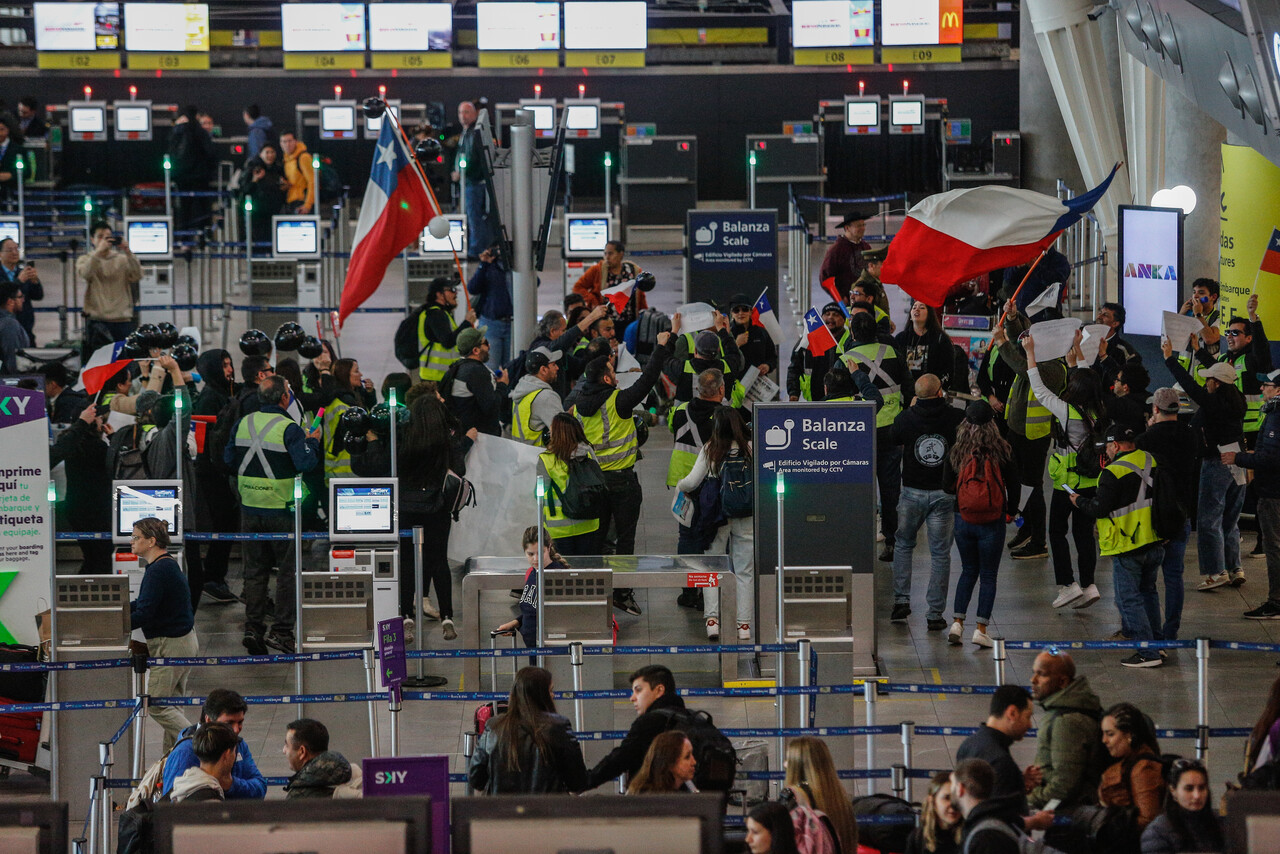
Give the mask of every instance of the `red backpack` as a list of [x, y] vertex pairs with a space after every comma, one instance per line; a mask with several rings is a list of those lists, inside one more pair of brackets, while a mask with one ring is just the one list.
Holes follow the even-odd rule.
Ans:
[[999, 466], [993, 456], [974, 454], [966, 460], [957, 479], [957, 508], [963, 520], [971, 524], [987, 524], [1001, 519], [1004, 515], [1006, 500], [1005, 487]]

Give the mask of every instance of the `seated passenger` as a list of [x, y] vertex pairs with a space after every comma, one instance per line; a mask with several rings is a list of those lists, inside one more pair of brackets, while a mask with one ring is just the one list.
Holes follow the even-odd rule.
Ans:
[[191, 740], [198, 764], [190, 767], [176, 780], [169, 796], [172, 802], [212, 800], [224, 800], [233, 784], [232, 769], [237, 761], [237, 749], [240, 739], [230, 725], [218, 723], [207, 723], [199, 726]]
[[677, 696], [673, 674], [664, 665], [649, 665], [631, 674], [629, 678], [633, 692], [631, 701], [636, 710], [637, 718], [624, 739], [592, 769], [588, 772], [586, 789], [592, 789], [625, 772], [633, 778], [641, 767], [654, 739], [669, 728], [671, 717], [667, 710], [676, 711], [686, 709], [683, 700]]

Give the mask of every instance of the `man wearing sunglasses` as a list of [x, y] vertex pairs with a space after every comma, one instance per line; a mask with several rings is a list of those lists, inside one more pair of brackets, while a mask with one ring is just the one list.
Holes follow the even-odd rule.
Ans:
[[1253, 452], [1223, 453], [1222, 460], [1226, 465], [1234, 464], [1254, 471], [1253, 484], [1258, 494], [1256, 515], [1266, 553], [1269, 587], [1267, 599], [1258, 607], [1243, 614], [1244, 618], [1259, 620], [1280, 620], [1280, 404], [1276, 401], [1280, 392], [1280, 369], [1257, 376], [1264, 401], [1261, 410], [1263, 421]]

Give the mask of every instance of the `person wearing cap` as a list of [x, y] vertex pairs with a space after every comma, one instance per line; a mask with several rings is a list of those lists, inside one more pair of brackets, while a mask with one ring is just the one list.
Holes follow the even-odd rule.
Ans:
[[438, 381], [442, 379], [446, 370], [458, 359], [457, 338], [461, 331], [476, 326], [478, 319], [474, 309], [468, 308], [464, 321], [460, 324], [455, 321], [454, 314], [457, 304], [457, 282], [444, 276], [433, 279], [428, 288], [425, 310], [420, 313], [418, 326], [419, 368], [419, 379]]
[[[1114, 426], [1107, 432], [1105, 451], [1108, 464], [1102, 469], [1094, 496], [1072, 493], [1070, 501], [1085, 514], [1097, 520], [1098, 541], [1103, 555], [1112, 557], [1115, 598], [1124, 631], [1140, 642], [1155, 640], [1154, 629], [1161, 621], [1156, 579], [1163, 557], [1163, 546], [1154, 524], [1154, 472], [1158, 465], [1153, 454], [1135, 448], [1136, 433], [1128, 426]], [[1122, 665], [1133, 668], [1159, 667], [1165, 660], [1156, 649], [1139, 649], [1121, 661]]]
[[559, 361], [563, 355], [560, 351], [549, 350], [543, 345], [529, 351], [526, 357], [526, 371], [508, 395], [512, 403], [511, 435], [514, 440], [544, 448], [553, 417], [564, 410], [562, 400], [554, 386], [559, 373]]
[[[1160, 640], [1177, 640], [1184, 600], [1184, 559], [1190, 531], [1190, 516], [1195, 512], [1200, 460], [1190, 451], [1196, 444], [1195, 435], [1186, 422], [1179, 419], [1180, 400], [1177, 391], [1167, 386], [1156, 390], [1149, 400], [1150, 420], [1136, 440], [1137, 447], [1154, 455], [1159, 465], [1173, 471], [1179, 503], [1187, 515], [1180, 536], [1166, 540], [1161, 568], [1165, 591], [1163, 623], [1156, 634]], [[1125, 421], [1118, 420], [1119, 424], [1129, 426]]]
[[951, 339], [943, 330], [936, 311], [931, 307], [919, 300], [913, 300], [909, 314], [909, 323], [894, 339], [895, 348], [903, 357], [913, 382], [928, 372], [938, 376], [944, 387], [948, 387], [956, 362]]
[[486, 367], [490, 354], [490, 346], [483, 329], [467, 328], [461, 330], [456, 337], [456, 344], [460, 359], [449, 367], [439, 384], [439, 392], [444, 398], [447, 406], [459, 422], [461, 433], [475, 427], [480, 432], [495, 436], [501, 436], [501, 423], [502, 403], [509, 393], [509, 375], [504, 367], [496, 375]]
[[898, 506], [902, 481], [902, 449], [893, 435], [893, 425], [903, 407], [902, 388], [909, 380], [905, 364], [894, 348], [880, 341], [876, 324], [867, 312], [857, 312], [852, 316], [850, 324], [853, 343], [840, 357], [851, 373], [860, 368], [867, 371], [884, 398], [883, 406], [876, 412], [877, 480], [881, 505], [881, 532], [885, 539], [878, 559], [884, 562], [894, 562], [895, 539], [898, 529]]
[[[1006, 521], [1016, 510], [1019, 493], [1016, 467], [1009, 444], [1001, 435], [994, 411], [985, 401], [979, 400], [969, 404], [942, 465], [943, 489], [957, 500], [954, 522], [954, 538], [961, 562], [961, 573], [955, 591], [952, 624], [948, 632], [948, 642], [955, 647], [962, 643], [964, 625], [974, 588], [978, 588], [976, 623], [970, 642], [982, 647], [993, 647], [993, 642], [987, 633], [994, 607], [998, 573], [1005, 536]], [[982, 475], [988, 497], [1002, 502], [1003, 507], [998, 517], [986, 522], [966, 519], [972, 510], [959, 502], [960, 475], [971, 466]], [[1000, 474], [999, 483], [987, 482], [987, 472]]]
[[833, 280], [834, 290], [842, 301], [847, 300], [852, 285], [861, 275], [867, 264], [861, 254], [872, 247], [864, 238], [868, 213], [850, 209], [837, 225], [840, 235], [828, 249], [820, 266], [819, 280], [825, 283], [828, 279]]
[[[603, 304], [602, 291], [618, 286], [624, 282], [636, 279], [643, 270], [635, 263], [624, 259], [625, 247], [621, 240], [611, 240], [606, 243], [602, 260], [586, 269], [573, 286], [573, 292], [582, 296], [586, 307], [593, 308]], [[633, 294], [636, 313], [648, 308], [647, 299], [642, 291], [636, 289]]]
[[500, 242], [480, 251], [478, 266], [467, 284], [468, 293], [475, 297], [475, 305], [478, 316], [478, 325], [485, 329], [491, 348], [488, 366], [491, 371], [495, 372], [512, 358], [511, 326], [513, 315], [513, 304], [511, 274], [503, 262]]
[[752, 323], [751, 316], [754, 305], [744, 294], [738, 293], [731, 298], [729, 306], [731, 321], [727, 330], [742, 354], [744, 372], [752, 366], [756, 367], [761, 375], [776, 375], [779, 367], [779, 349], [763, 326]]
[[1202, 578], [1196, 589], [1204, 593], [1227, 584], [1241, 585], [1246, 580], [1240, 562], [1239, 519], [1244, 499], [1244, 487], [1236, 481], [1233, 470], [1221, 460], [1223, 451], [1244, 449], [1243, 426], [1248, 404], [1236, 386], [1237, 370], [1226, 362], [1216, 362], [1202, 369], [1203, 385], [1197, 383], [1174, 355], [1172, 342], [1165, 338], [1161, 344], [1166, 366], [1183, 391], [1198, 407], [1189, 424], [1196, 437], [1200, 466], [1196, 520], [1198, 561]]
[[1266, 556], [1268, 579], [1268, 597], [1259, 607], [1243, 613], [1244, 618], [1258, 620], [1280, 620], [1280, 397], [1280, 369], [1256, 376], [1264, 399], [1261, 410], [1262, 422], [1254, 448], [1250, 451], [1234, 452], [1222, 452], [1223, 463], [1252, 470], [1254, 474], [1253, 483], [1257, 491], [1257, 504], [1256, 515]]
[[[660, 381], [663, 366], [671, 355], [670, 339], [679, 333], [680, 317], [678, 312], [673, 318], [672, 331], [658, 334], [653, 356], [636, 381], [627, 389], [619, 389], [616, 375], [608, 357], [598, 357], [586, 365], [573, 413], [582, 424], [587, 439], [593, 447], [602, 470], [609, 493], [609, 510], [600, 521], [600, 529], [607, 531], [611, 520], [616, 528], [615, 555], [634, 555], [636, 531], [644, 495], [634, 467], [639, 458], [639, 441], [633, 413]], [[638, 617], [640, 611], [629, 588], [614, 588], [614, 606]]]
[[[1105, 400], [1107, 413], [1114, 422], [1133, 427], [1136, 432], [1140, 433], [1146, 428], [1150, 409], [1150, 397], [1147, 389], [1150, 379], [1148, 372], [1139, 360], [1131, 360], [1124, 363], [1114, 375], [1110, 388], [1110, 393]], [[1094, 368], [1099, 369], [1096, 362]]]
[[707, 368], [716, 368], [722, 372], [732, 407], [741, 406], [745, 398], [745, 390], [739, 380], [739, 373], [722, 354], [727, 343], [736, 352], [737, 346], [728, 332], [728, 324], [723, 315], [717, 313], [715, 331], [702, 331], [692, 336], [681, 336], [682, 340], [692, 337], [693, 341], [683, 359], [678, 351], [667, 364], [667, 376], [675, 385], [674, 401], [688, 403], [694, 396], [694, 378]]
[[792, 352], [786, 381], [788, 398], [792, 401], [804, 400], [819, 401], [825, 399], [822, 379], [852, 343], [846, 324], [846, 316], [839, 303], [832, 301], [824, 305], [821, 315], [823, 321], [837, 342], [836, 347], [818, 356], [814, 356], [808, 348], [806, 336], [801, 336]]

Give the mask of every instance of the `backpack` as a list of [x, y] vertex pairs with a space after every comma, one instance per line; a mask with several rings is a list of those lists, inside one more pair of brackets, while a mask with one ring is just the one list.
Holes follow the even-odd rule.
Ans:
[[457, 474], [451, 470], [447, 470], [442, 483], [441, 488], [429, 505], [426, 512], [433, 513], [447, 509], [454, 521], [458, 521], [461, 511], [469, 506], [476, 506], [477, 502], [475, 497], [473, 484], [464, 477]]
[[421, 354], [426, 348], [420, 347], [418, 333], [420, 319], [427, 306], [423, 305], [410, 312], [408, 316], [401, 321], [396, 330], [394, 337], [394, 356], [406, 369], [413, 371], [419, 369], [419, 361]]
[[1000, 469], [994, 458], [987, 454], [976, 454], [969, 457], [964, 464], [957, 479], [956, 498], [957, 510], [965, 522], [976, 525], [991, 523], [1003, 518], [1006, 502], [1006, 489]]
[[879, 818], [897, 817], [899, 821], [858, 822], [860, 846], [867, 846], [882, 851], [901, 852], [905, 850], [916, 821], [916, 811], [912, 804], [904, 799], [885, 794], [870, 794], [851, 799], [855, 819], [862, 816], [873, 816]]
[[551, 503], [558, 500], [561, 513], [567, 518], [583, 520], [601, 518], [608, 508], [608, 490], [602, 469], [594, 458], [589, 456], [570, 460], [568, 464], [568, 478], [563, 492], [552, 480], [550, 481]]
[[316, 170], [317, 184], [317, 201], [322, 202], [330, 202], [335, 201], [341, 197], [343, 190], [342, 179], [338, 174], [331, 158], [321, 155], [319, 166]]
[[838, 844], [835, 840], [835, 833], [828, 817], [820, 810], [804, 805], [798, 805], [790, 811], [798, 854], [839, 854]]
[[130, 430], [123, 430], [112, 436], [110, 448], [110, 456], [113, 460], [112, 471], [113, 480], [145, 480], [150, 478], [144, 452], [140, 442], [144, 434], [141, 426], [135, 422]]
[[656, 345], [657, 334], [665, 331], [669, 332], [672, 328], [671, 318], [654, 307], [641, 311], [636, 321], [636, 342], [635, 353], [638, 357], [651, 355]]
[[[1079, 446], [1074, 448], [1076, 456], [1076, 463], [1072, 469], [1080, 478], [1095, 479], [1099, 477], [1103, 468], [1102, 457], [1099, 447], [1105, 444], [1106, 434], [1109, 424], [1106, 418], [1093, 419], [1086, 413], [1082, 413], [1082, 420], [1088, 431], [1086, 438]], [[1068, 431], [1065, 425], [1060, 428], [1064, 444], [1070, 444], [1065, 438]]]
[[[117, 845], [117, 854], [151, 854], [155, 850], [154, 841], [154, 814], [155, 806], [150, 800], [144, 800], [122, 812], [118, 822]], [[222, 800], [216, 791], [210, 788], [204, 788], [194, 792], [180, 803]], [[173, 803], [168, 793], [157, 798], [156, 803]]]
[[1248, 790], [1273, 790], [1280, 789], [1280, 761], [1273, 759], [1258, 766], [1247, 774], [1240, 774], [1239, 779], [1240, 788]]
[[731, 742], [715, 725], [710, 714], [702, 710], [692, 711], [685, 709], [663, 709], [662, 712], [668, 716], [666, 731], [677, 730], [684, 732], [691, 742], [697, 765], [693, 782], [700, 791], [727, 791], [734, 787], [737, 762], [736, 752]]
[[[166, 763], [173, 750], [173, 747], [145, 771], [138, 784], [131, 791], [118, 822], [118, 841], [117, 854], [145, 854], [153, 850], [152, 827], [154, 804], [160, 802], [168, 802], [168, 796], [161, 794]], [[191, 740], [192, 736], [188, 735], [179, 739], [174, 746]]]
[[214, 424], [207, 430], [204, 451], [206, 458], [217, 472], [235, 474], [224, 462], [225, 449], [234, 441], [234, 432], [241, 418], [241, 401], [235, 394], [231, 394], [228, 400], [218, 412]]
[[980, 830], [996, 830], [1012, 839], [1017, 843], [1019, 851], [1025, 854], [1062, 854], [1060, 850], [1047, 845], [1042, 841], [1033, 839], [1022, 830], [1014, 828], [1005, 822], [995, 818], [984, 818], [977, 823], [966, 835], [961, 854], [969, 854], [971, 840]]
[[721, 466], [719, 474], [719, 490], [721, 507], [726, 517], [733, 518], [752, 517], [754, 506], [754, 488], [752, 467], [750, 456], [735, 449], [726, 457]]

